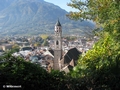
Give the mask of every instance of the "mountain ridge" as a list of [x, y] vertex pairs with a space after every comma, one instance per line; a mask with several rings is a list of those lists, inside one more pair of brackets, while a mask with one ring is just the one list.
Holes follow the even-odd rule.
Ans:
[[63, 32], [67, 32], [77, 29], [77, 30], [85, 27], [84, 26], [86, 23], [90, 28], [92, 27], [93, 29], [94, 25], [93, 24], [87, 21], [85, 21], [82, 23], [79, 22], [79, 23], [68, 19], [65, 15], [69, 13], [63, 9], [62, 9], [58, 6], [55, 5], [51, 3], [46, 2], [43, 0], [1, 0], [0, 3], [3, 3], [3, 6], [0, 7], [0, 31], [1, 35], [14, 35], [21, 34], [19, 35], [25, 34], [25, 32], [32, 35], [33, 34], [47, 33], [44, 31], [48, 31], [49, 33], [53, 33], [54, 29], [54, 25], [55, 25], [57, 19], [59, 18], [61, 23], [63, 26]]

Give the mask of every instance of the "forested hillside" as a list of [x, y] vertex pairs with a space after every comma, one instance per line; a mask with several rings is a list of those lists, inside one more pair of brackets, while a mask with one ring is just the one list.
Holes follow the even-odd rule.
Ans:
[[37, 35], [42, 33], [46, 33], [48, 34], [53, 33], [55, 24], [59, 17], [59, 19], [63, 27], [63, 32], [66, 33], [78, 33], [75, 31], [81, 31], [81, 34], [83, 33], [82, 31], [87, 30], [91, 30], [93, 29], [95, 25], [91, 22], [89, 21], [80, 22], [79, 20], [77, 23], [74, 21], [68, 19], [68, 17], [66, 17], [66, 15], [68, 12], [55, 5], [51, 3], [46, 2], [43, 0], [0, 0], [0, 31], [1, 35], [22, 35], [26, 34], [33, 35]]

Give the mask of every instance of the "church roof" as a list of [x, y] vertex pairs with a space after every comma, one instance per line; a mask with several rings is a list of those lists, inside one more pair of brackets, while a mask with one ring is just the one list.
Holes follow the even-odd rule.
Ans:
[[57, 26], [61, 26], [60, 21], [59, 23], [59, 19], [55, 25]]
[[[79, 57], [80, 54], [81, 56], [82, 52], [79, 51], [75, 48], [73, 48], [71, 49], [65, 54], [64, 59], [64, 64], [69, 64], [72, 60], [77, 61]], [[74, 62], [74, 64], [75, 64], [75, 63]]]

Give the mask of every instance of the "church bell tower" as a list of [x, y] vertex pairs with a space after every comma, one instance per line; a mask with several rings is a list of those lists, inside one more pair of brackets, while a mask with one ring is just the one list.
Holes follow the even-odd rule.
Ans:
[[60, 61], [62, 57], [62, 27], [59, 21], [59, 19], [55, 25], [54, 38], [54, 55], [53, 68], [55, 70], [60, 70]]

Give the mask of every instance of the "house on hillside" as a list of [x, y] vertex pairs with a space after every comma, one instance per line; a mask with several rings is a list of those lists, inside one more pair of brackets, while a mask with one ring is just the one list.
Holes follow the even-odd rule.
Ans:
[[2, 50], [4, 50], [4, 51], [12, 49], [13, 45], [11, 44], [3, 44], [2, 46]]

